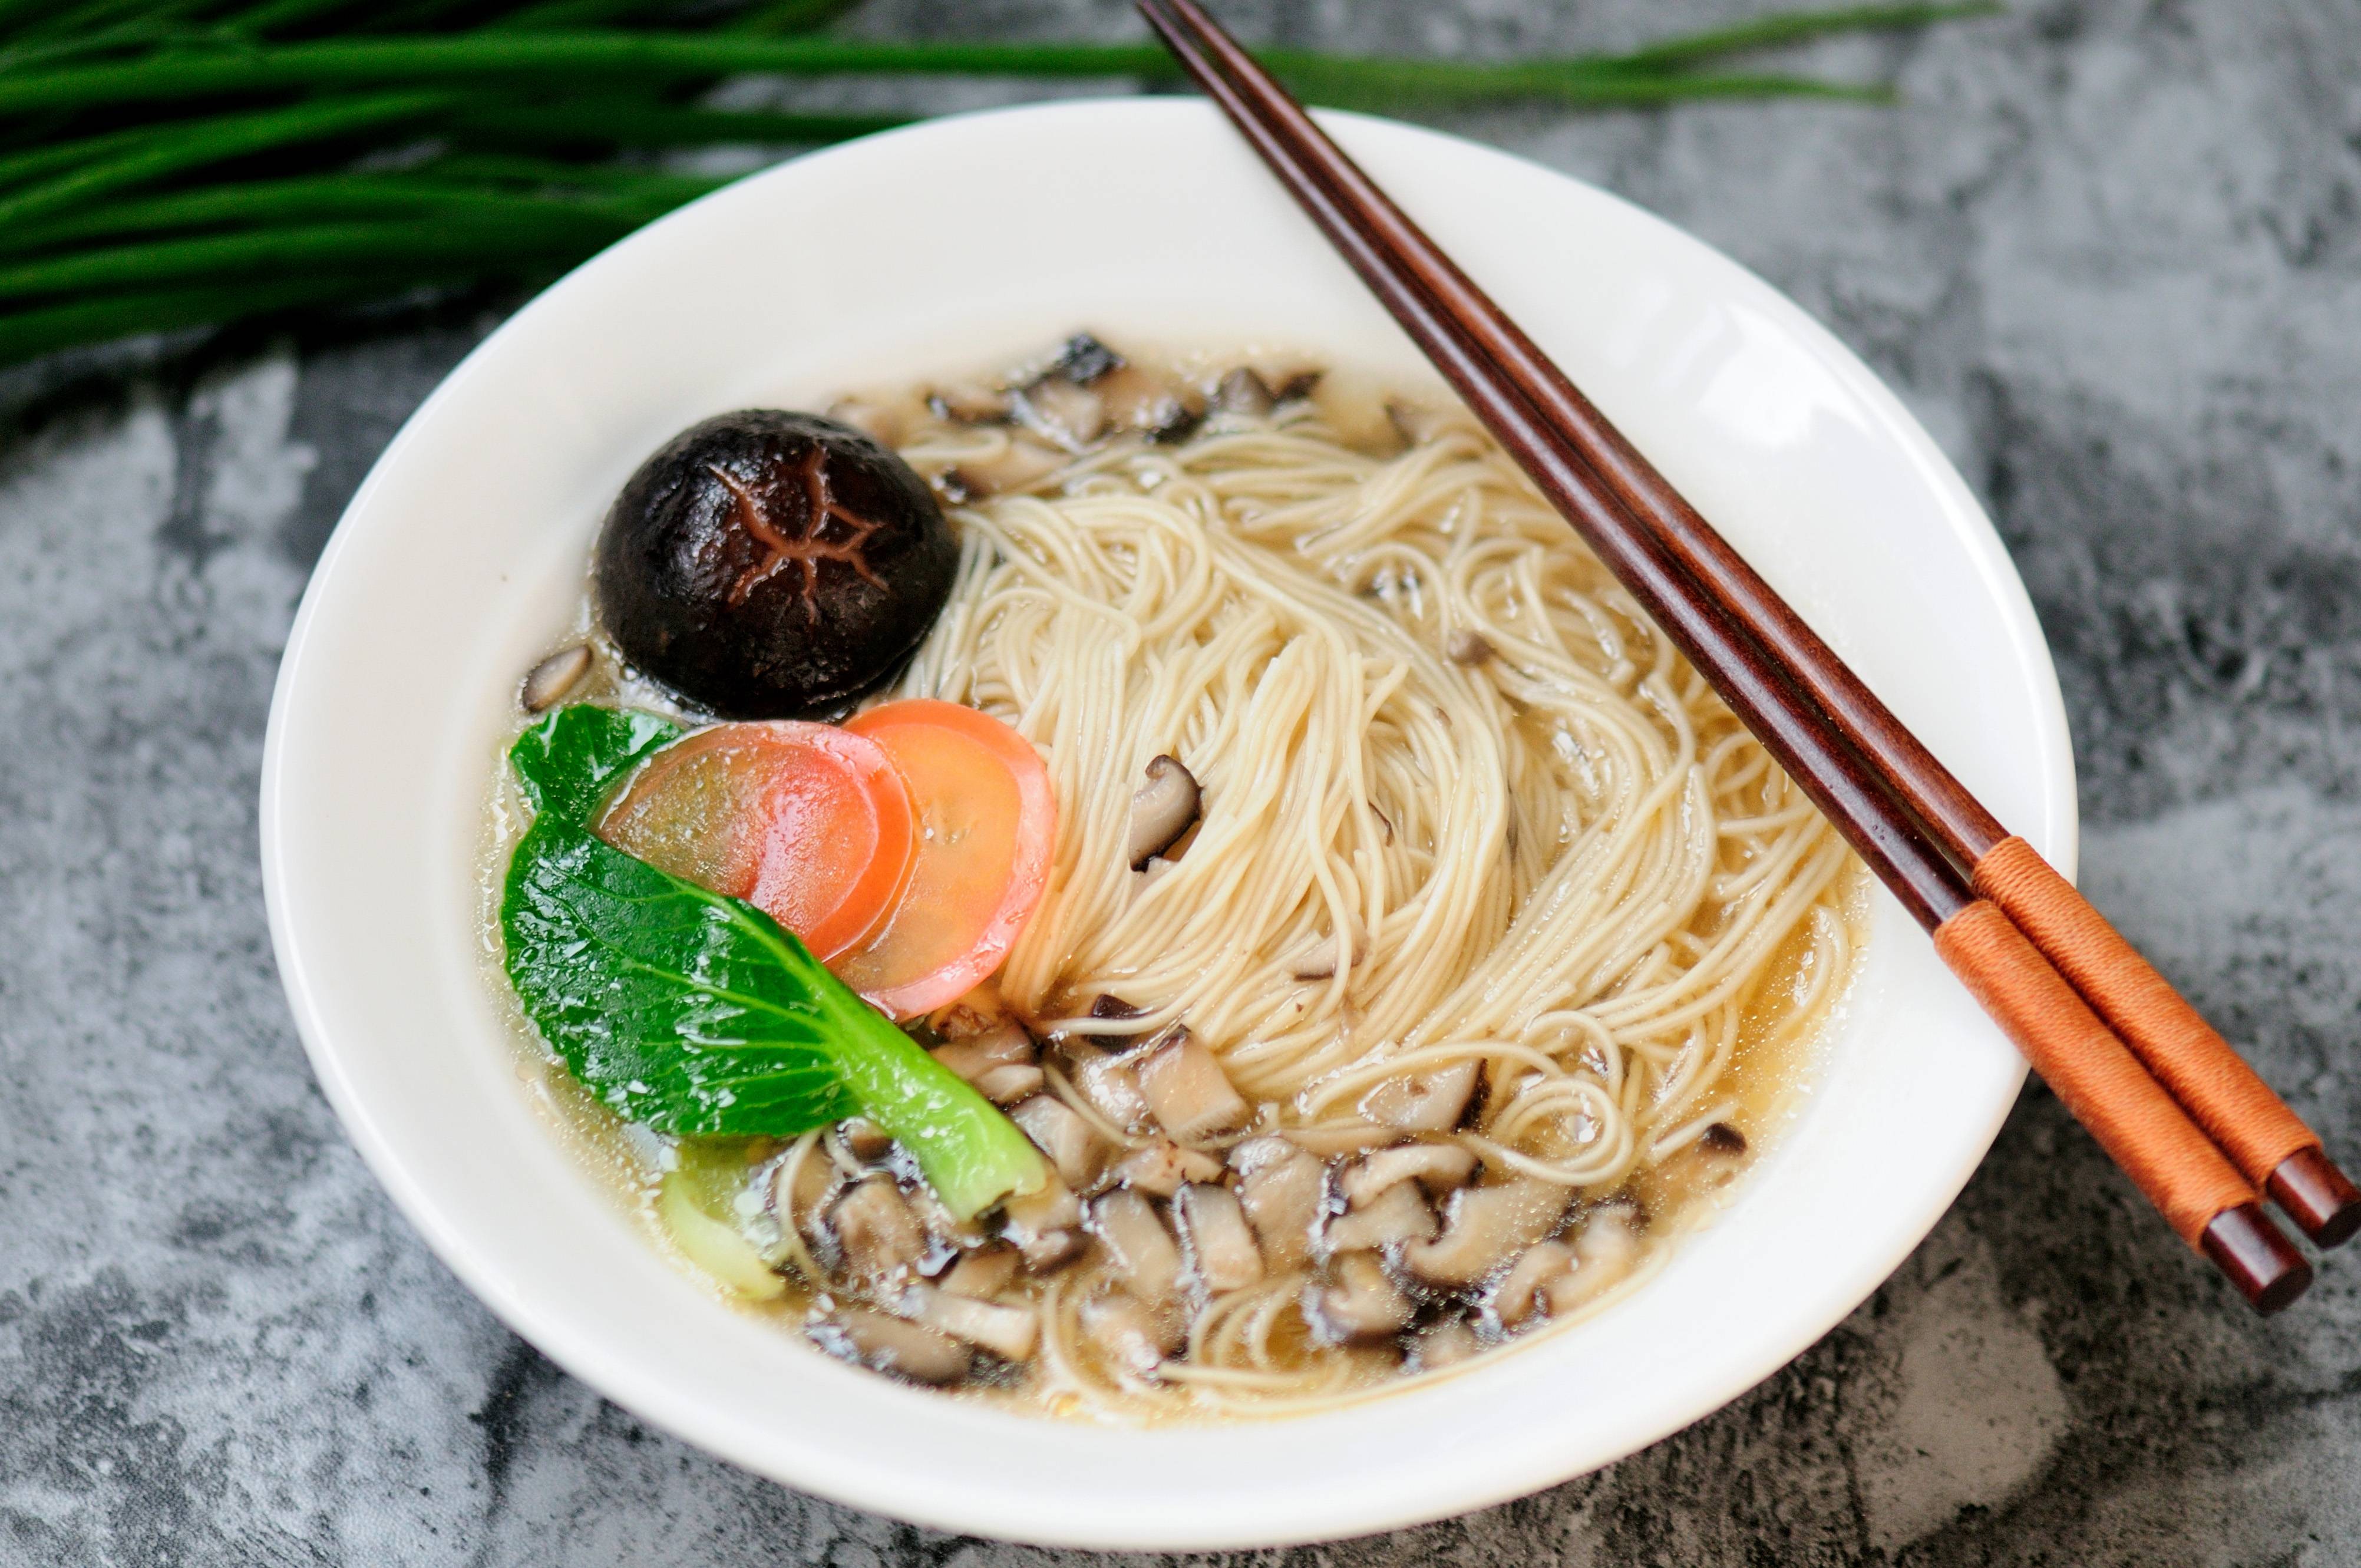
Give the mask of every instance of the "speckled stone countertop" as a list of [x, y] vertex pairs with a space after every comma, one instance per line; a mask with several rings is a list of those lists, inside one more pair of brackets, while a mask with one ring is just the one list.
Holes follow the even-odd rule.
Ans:
[[[432, 1259], [345, 1142], [294, 1041], [265, 935], [256, 855], [257, 772], [270, 684], [297, 595], [338, 510], [393, 428], [491, 322], [447, 315], [368, 334], [208, 346], [111, 373], [22, 372], [0, 384], [0, 1563], [80, 1565], [1018, 1564], [1085, 1559], [932, 1534], [796, 1496], [646, 1430], [513, 1339]], [[2337, 0], [2014, 0], [2004, 18], [1813, 50], [1796, 64], [1898, 79], [1905, 105], [1740, 104], [1596, 115], [1487, 111], [1451, 124], [1626, 194], [1728, 250], [1800, 300], [1896, 385], [1985, 499], [2026, 576], [2058, 656], [2081, 767], [2086, 886], [2345, 1151], [2361, 1154], [2361, 11]], [[1781, 1375], [1687, 1431], [1613, 1468], [1518, 1504], [1400, 1535], [1284, 1555], [1292, 1562], [1376, 1564], [2337, 1564], [2361, 1562], [2361, 1256], [2338, 1259], [2297, 1311], [2260, 1323], [2237, 1308], [2037, 1087], [1949, 1218], [1875, 1298]], [[1239, 0], [1225, 9], [1247, 37], [1366, 50], [1492, 53], [1595, 47], [1765, 8], [1751, 0], [1653, 8], [1644, 0]], [[955, 25], [982, 35], [1132, 34], [1120, 0], [969, 0]], [[884, 34], [930, 27], [927, 0], [877, 0], [855, 24]], [[992, 101], [983, 89], [942, 85], [926, 108]]]

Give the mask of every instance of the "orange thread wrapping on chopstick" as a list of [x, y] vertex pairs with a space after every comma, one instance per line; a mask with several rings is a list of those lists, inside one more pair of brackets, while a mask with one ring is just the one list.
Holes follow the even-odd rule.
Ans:
[[2261, 1186], [2286, 1158], [2322, 1141], [2115, 928], [2021, 838], [2010, 837], [1985, 852], [1973, 870], [1974, 885], [2027, 935], [2251, 1181]]
[[1938, 953], [2011, 1038], [2059, 1099], [2192, 1247], [2198, 1247], [2207, 1225], [2223, 1211], [2257, 1199], [2254, 1189], [1998, 906], [1981, 898], [1943, 923], [1933, 936]]

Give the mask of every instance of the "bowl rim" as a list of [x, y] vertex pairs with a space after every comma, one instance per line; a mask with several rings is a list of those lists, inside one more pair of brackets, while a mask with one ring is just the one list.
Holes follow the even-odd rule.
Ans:
[[[778, 1455], [643, 1376], [530, 1289], [519, 1288], [412, 1179], [405, 1157], [355, 1083], [325, 1022], [316, 977], [288, 915], [291, 879], [282, 807], [294, 759], [287, 717], [330, 590], [354, 542], [346, 522], [366, 511], [445, 406], [459, 399], [537, 321], [562, 312], [675, 231], [719, 207], [756, 201], [822, 163], [880, 157], [984, 126], [1037, 122], [1061, 138], [1084, 133], [1089, 121], [1213, 113], [1195, 99], [1108, 98], [1023, 104], [936, 118], [840, 145], [757, 172], [692, 203], [603, 251], [535, 297], [466, 356], [402, 425], [353, 497], [314, 568], [287, 640], [266, 734], [258, 831], [272, 942], [298, 1030], [323, 1089], [370, 1169], [439, 1258], [505, 1323], [584, 1382], [697, 1446], [795, 1486], [853, 1506], [946, 1529], [1060, 1546], [1203, 1549], [1341, 1538], [1409, 1525], [1521, 1497], [1650, 1445], [1727, 1403], [1788, 1363], [1849, 1314], [1925, 1237], [1976, 1168], [2013, 1103], [2026, 1072], [2021, 1062], [1974, 1126], [1973, 1155], [1940, 1179], [1942, 1200], [1877, 1254], [1859, 1256], [1826, 1294], [1826, 1310], [1756, 1352], [1754, 1370], [1732, 1386], [1653, 1411], [1621, 1453], [1573, 1465], [1547, 1449], [1460, 1480], [1446, 1497], [1400, 1494], [1310, 1503], [1287, 1519], [1224, 1516], [1211, 1498], [1195, 1499], [1196, 1517], [1149, 1521], [1142, 1530], [1099, 1519], [1075, 1528], [1008, 1509], [935, 1508], [858, 1462], [806, 1453], [786, 1475]], [[1997, 615], [2033, 697], [2045, 820], [2025, 829], [2070, 877], [2077, 846], [2073, 767], [2063, 698], [2029, 598], [1993, 526], [1938, 447], [1885, 384], [1797, 305], [1729, 257], [1620, 197], [1524, 158], [1447, 134], [1369, 115], [1323, 111], [1320, 118], [1350, 145], [1407, 145], [1536, 172], [1626, 209], [1733, 269], [1749, 304], [1771, 314], [1877, 421], [1878, 432], [1927, 484], [1955, 540], [1974, 566], [1979, 595]], [[846, 1370], [869, 1397], [939, 1418], [946, 1400]]]

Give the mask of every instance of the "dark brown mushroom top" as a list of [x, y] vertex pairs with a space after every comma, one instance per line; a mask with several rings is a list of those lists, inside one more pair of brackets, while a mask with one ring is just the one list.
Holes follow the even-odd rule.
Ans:
[[601, 619], [625, 660], [697, 706], [733, 718], [807, 717], [824, 712], [883, 683], [925, 636], [950, 595], [958, 549], [928, 485], [893, 452], [853, 428], [814, 414], [749, 409], [692, 425], [648, 459], [621, 490], [597, 545], [596, 584]]

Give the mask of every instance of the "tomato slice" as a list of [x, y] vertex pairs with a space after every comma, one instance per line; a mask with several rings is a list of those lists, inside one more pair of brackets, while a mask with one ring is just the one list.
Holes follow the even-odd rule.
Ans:
[[722, 724], [698, 732], [661, 751], [604, 814], [597, 831], [616, 848], [716, 892], [749, 900], [797, 935], [822, 962], [837, 957], [867, 938], [901, 897], [913, 864], [917, 826], [908, 788], [879, 743], [834, 727], [792, 721]]
[[840, 977], [882, 1010], [900, 1019], [926, 1013], [965, 993], [1000, 966], [1043, 894], [1049, 866], [1055, 821], [1054, 795], [1046, 768], [1029, 741], [1004, 724], [974, 708], [932, 699], [908, 699], [872, 708], [849, 721], [846, 729], [884, 747], [909, 786], [921, 829], [907, 889], [885, 923], [861, 947], [832, 966]]

